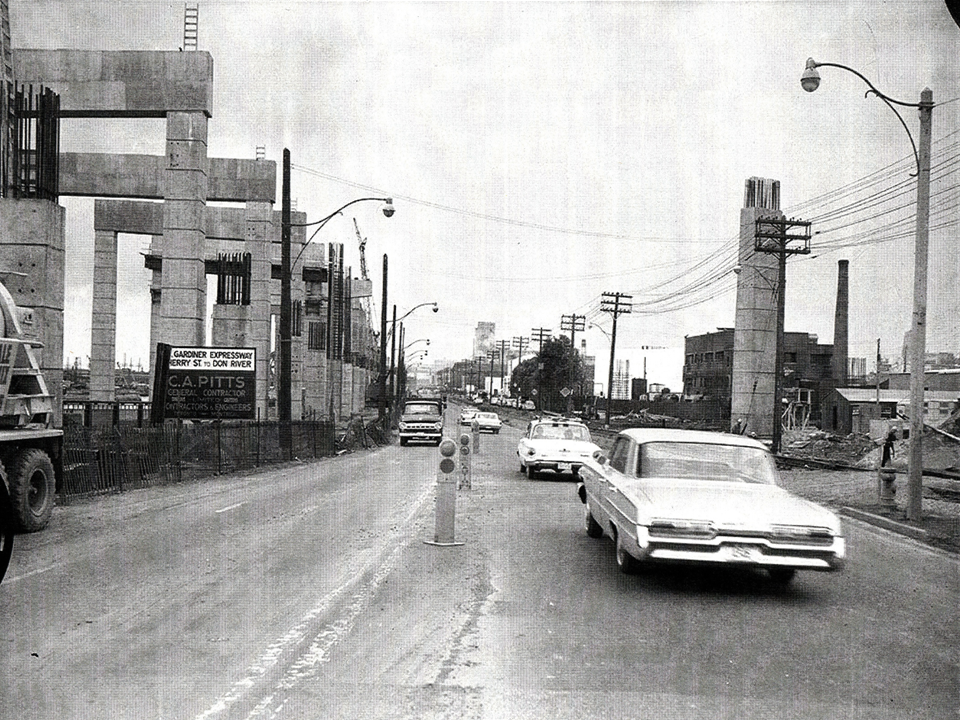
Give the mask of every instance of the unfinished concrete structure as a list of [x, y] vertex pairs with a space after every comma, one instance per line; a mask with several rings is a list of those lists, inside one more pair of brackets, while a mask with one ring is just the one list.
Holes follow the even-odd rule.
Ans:
[[756, 220], [761, 217], [784, 217], [780, 209], [780, 181], [753, 177], [746, 180], [744, 205], [740, 214], [740, 227], [731, 398], [731, 423], [743, 418], [747, 432], [762, 437], [771, 437], [773, 433], [777, 328], [778, 259], [775, 255], [755, 251]]
[[[16, 83], [42, 85], [60, 94], [60, 118], [165, 118], [167, 151], [162, 155], [60, 153], [59, 194], [96, 197], [95, 214], [93, 313], [91, 325], [90, 399], [108, 401], [115, 399], [118, 235], [126, 233], [153, 236], [146, 264], [152, 271], [151, 353], [158, 342], [184, 346], [205, 345], [207, 274], [216, 274], [226, 289], [213, 309], [211, 343], [217, 346], [256, 347], [257, 416], [269, 418], [271, 318], [279, 309], [280, 213], [275, 211], [277, 166], [273, 161], [208, 158], [207, 149], [208, 123], [212, 113], [213, 60], [207, 52], [13, 50], [9, 70]], [[61, 392], [64, 274], [63, 208], [45, 202], [43, 228], [32, 252], [29, 217], [41, 215], [35, 208], [0, 212], [0, 224], [18, 229], [3, 236], [18, 249], [4, 248], [5, 257], [21, 256], [38, 271], [31, 273], [31, 283], [47, 282], [58, 286], [28, 290], [49, 305], [43, 360], [52, 386]], [[325, 408], [336, 417], [354, 412], [363, 407], [363, 393], [353, 389], [368, 384], [367, 372], [356, 373], [353, 362], [337, 362], [337, 382], [332, 375], [329, 349], [320, 357], [305, 358], [304, 339], [298, 331], [292, 341], [292, 417]], [[329, 305], [330, 283], [322, 246], [307, 247], [292, 283], [292, 299], [299, 312], [305, 305], [305, 279], [312, 279]], [[293, 253], [299, 255], [305, 236], [303, 212], [291, 218]], [[213, 201], [242, 203], [242, 207], [210, 207]], [[310, 382], [304, 383], [305, 367], [309, 368]], [[340, 371], [350, 379], [341, 383]]]

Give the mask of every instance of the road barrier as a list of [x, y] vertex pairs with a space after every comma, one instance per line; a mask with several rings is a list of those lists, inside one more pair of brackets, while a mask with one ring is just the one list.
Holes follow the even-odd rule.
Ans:
[[435, 533], [433, 541], [423, 541], [429, 544], [440, 546], [456, 546], [465, 544], [455, 540], [456, 491], [458, 485], [457, 470], [462, 468], [462, 453], [465, 448], [469, 456], [469, 446], [459, 445], [452, 439], [444, 438], [438, 447], [440, 457], [437, 474]]

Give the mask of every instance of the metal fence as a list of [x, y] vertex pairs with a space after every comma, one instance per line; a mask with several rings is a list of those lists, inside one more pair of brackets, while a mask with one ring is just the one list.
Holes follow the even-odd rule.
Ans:
[[[64, 497], [146, 487], [190, 478], [254, 468], [287, 460], [280, 448], [279, 422], [212, 421], [203, 423], [171, 422], [155, 426], [138, 426], [134, 423], [90, 424], [64, 422], [64, 477], [60, 492]], [[325, 457], [336, 454], [335, 426], [327, 421], [305, 420], [291, 423], [292, 456], [301, 459]]]

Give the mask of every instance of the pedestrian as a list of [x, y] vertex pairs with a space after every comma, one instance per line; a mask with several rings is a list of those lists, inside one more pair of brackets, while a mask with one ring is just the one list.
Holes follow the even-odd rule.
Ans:
[[733, 429], [733, 433], [740, 435], [744, 433], [745, 429], [745, 424], [743, 418], [738, 418], [735, 425]]
[[894, 427], [890, 427], [883, 443], [881, 465], [881, 467], [885, 467], [889, 463], [891, 463], [894, 455], [894, 444], [897, 438], [896, 430]]

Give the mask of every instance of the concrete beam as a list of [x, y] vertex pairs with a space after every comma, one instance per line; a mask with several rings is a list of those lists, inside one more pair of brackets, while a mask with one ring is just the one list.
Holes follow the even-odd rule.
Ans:
[[[60, 196], [84, 196], [157, 200], [164, 199], [167, 158], [162, 156], [126, 154], [60, 153]], [[277, 166], [274, 161], [225, 158], [210, 158], [207, 181], [207, 201], [230, 202], [264, 201], [275, 202]]]
[[147, 118], [164, 118], [168, 112], [199, 112], [211, 118], [213, 101], [213, 59], [208, 52], [130, 51], [106, 51], [13, 49], [13, 75], [18, 83], [40, 85], [50, 88], [60, 95], [60, 117]]

